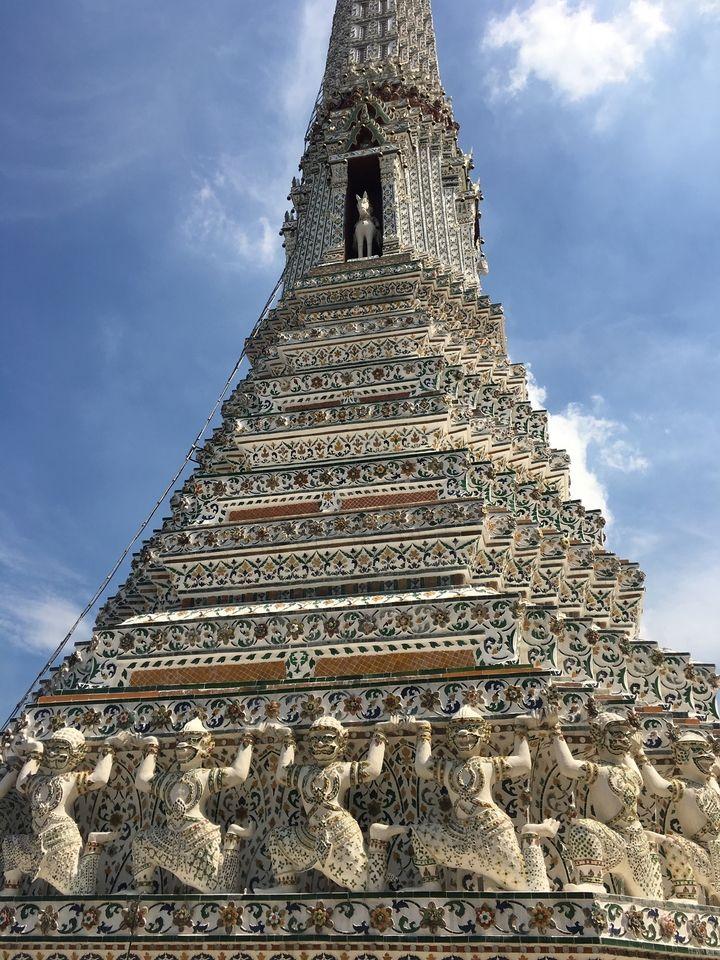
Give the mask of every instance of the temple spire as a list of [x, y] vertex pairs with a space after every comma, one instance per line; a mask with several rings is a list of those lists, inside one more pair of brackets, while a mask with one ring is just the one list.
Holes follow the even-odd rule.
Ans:
[[[440, 80], [430, 0], [337, 0], [322, 90], [307, 133], [300, 178], [294, 179], [289, 196], [293, 208], [287, 211], [281, 230], [288, 260], [285, 276], [286, 289], [304, 280], [314, 268], [403, 253], [432, 260], [450, 271], [457, 281], [478, 289], [478, 273], [487, 272], [479, 229], [481, 190], [470, 176], [473, 161], [458, 146], [458, 126]], [[365, 238], [360, 246], [358, 230]]]
[[323, 97], [327, 100], [356, 85], [363, 76], [376, 80], [399, 81], [414, 85], [436, 95], [442, 94], [430, 0], [337, 0], [323, 85]]

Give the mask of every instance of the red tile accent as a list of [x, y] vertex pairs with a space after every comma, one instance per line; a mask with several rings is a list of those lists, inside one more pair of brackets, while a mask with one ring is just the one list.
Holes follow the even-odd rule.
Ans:
[[298, 503], [276, 504], [268, 507], [232, 510], [228, 515], [228, 520], [238, 522], [290, 517], [317, 514], [320, 508], [319, 501], [303, 501]]
[[[289, 405], [283, 408], [283, 412], [289, 413], [306, 411], [320, 409], [328, 409], [337, 408], [344, 405], [342, 400], [330, 400], [309, 404], [297, 404]], [[355, 402], [368, 404], [374, 403], [405, 399], [411, 396], [409, 391], [363, 396], [358, 396]]]
[[397, 506], [407, 506], [438, 501], [438, 491], [435, 489], [420, 491], [410, 491], [402, 493], [355, 497], [351, 497], [343, 500], [343, 509], [358, 509]]
[[156, 686], [160, 687], [219, 683], [270, 680], [281, 680], [285, 678], [285, 665], [281, 660], [239, 664], [229, 664], [206, 666], [196, 666], [177, 668], [154, 668], [137, 670], [132, 673], [130, 680], [131, 687], [143, 687]]
[[447, 671], [464, 670], [475, 666], [472, 650], [449, 651], [424, 651], [373, 655], [335, 656], [321, 658], [316, 663], [314, 673], [317, 678], [325, 678], [345, 676], [394, 675], [404, 673], [416, 673], [428, 670]]

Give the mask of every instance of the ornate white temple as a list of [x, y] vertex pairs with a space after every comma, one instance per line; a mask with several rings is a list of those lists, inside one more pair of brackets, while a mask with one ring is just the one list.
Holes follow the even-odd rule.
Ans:
[[32, 696], [3, 738], [0, 813], [4, 881], [0, 907], [1, 960], [544, 960], [720, 956], [720, 777], [715, 668], [641, 639], [643, 575], [636, 565], [605, 550], [602, 516], [571, 497], [567, 455], [548, 446], [546, 414], [529, 403], [525, 368], [508, 360], [502, 310], [482, 292], [478, 276], [487, 272], [479, 228], [481, 192], [440, 79], [429, 0], [338, 0], [324, 80], [282, 231], [287, 257], [283, 294], [246, 344], [252, 370], [233, 392], [198, 467], [171, 499], [172, 512], [136, 556], [131, 575], [97, 618], [91, 642], [78, 647]]

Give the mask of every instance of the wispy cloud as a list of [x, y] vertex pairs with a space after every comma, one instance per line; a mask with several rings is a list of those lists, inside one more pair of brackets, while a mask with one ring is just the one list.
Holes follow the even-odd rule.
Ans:
[[261, 211], [267, 207], [268, 212], [248, 214], [248, 207], [258, 207], [249, 172], [245, 178], [237, 170], [234, 176], [229, 175], [229, 167], [234, 161], [224, 156], [213, 171], [201, 180], [191, 197], [186, 215], [182, 223], [182, 231], [189, 247], [229, 267], [247, 264], [262, 267], [269, 267], [278, 259], [279, 245], [278, 230], [272, 226], [269, 217], [276, 213], [271, 199], [273, 184], [269, 184], [266, 204], [260, 204]]
[[306, 122], [309, 108], [312, 106], [322, 78], [335, 0], [304, 0], [301, 7], [294, 51], [288, 67], [285, 73], [281, 99], [287, 113], [302, 124]]
[[513, 8], [507, 16], [490, 20], [483, 39], [485, 50], [511, 50], [512, 58], [497, 88], [511, 95], [520, 93], [533, 78], [547, 83], [562, 97], [570, 101], [578, 101], [595, 95], [607, 87], [625, 83], [641, 71], [650, 50], [671, 31], [663, 3], [646, 0], [633, 0], [607, 19], [601, 16], [598, 3], [593, 0], [534, 0], [529, 6]]
[[302, 146], [302, 138], [320, 85], [334, 7], [334, 0], [304, 0], [300, 7], [296, 29], [287, 33], [296, 37], [289, 59], [278, 49], [279, 62], [275, 72], [280, 77], [275, 102], [279, 107], [259, 151], [238, 156], [221, 156], [201, 175], [189, 201], [182, 223], [182, 233], [191, 248], [228, 267], [249, 266], [268, 267], [280, 262], [282, 252], [279, 231], [285, 205], [284, 201]]
[[[0, 643], [30, 650], [50, 652], [60, 643], [82, 609], [83, 583], [75, 572], [56, 562], [17, 533], [7, 517], [0, 514]], [[87, 639], [90, 633], [90, 620], [80, 625], [74, 636], [75, 642]]]
[[[594, 397], [591, 410], [573, 402], [560, 412], [548, 412], [549, 435], [552, 446], [567, 451], [570, 457], [571, 490], [573, 497], [580, 499], [586, 507], [601, 510], [610, 523], [612, 518], [606, 482], [601, 474], [609, 470], [625, 473], [642, 472], [648, 468], [650, 461], [626, 438], [627, 427], [619, 422], [601, 415], [602, 397]], [[530, 370], [528, 376], [528, 390], [531, 403], [536, 407], [546, 408], [547, 392], [535, 380]]]
[[150, 67], [125, 77], [123, 68], [105, 62], [101, 71], [80, 58], [77, 70], [82, 72], [82, 82], [73, 89], [71, 79], [45, 76], [25, 91], [23, 97], [5, 99], [0, 110], [0, 177], [4, 185], [0, 195], [0, 220], [43, 219], [66, 213], [98, 200], [116, 188], [133, 167], [148, 160], [170, 135], [173, 114], [166, 89]]
[[[28, 584], [26, 590], [19, 592], [0, 588], [0, 630], [6, 639], [18, 647], [50, 652], [57, 647], [79, 615], [81, 607], [65, 597], [46, 592], [41, 588]], [[89, 622], [83, 622], [74, 633], [73, 641], [78, 642], [91, 636]]]

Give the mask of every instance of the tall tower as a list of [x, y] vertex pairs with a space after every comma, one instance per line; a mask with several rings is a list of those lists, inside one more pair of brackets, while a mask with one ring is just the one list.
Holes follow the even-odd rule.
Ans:
[[502, 311], [481, 290], [480, 191], [440, 79], [430, 0], [338, 0], [324, 77], [282, 231], [287, 261], [282, 295], [247, 341], [251, 371], [233, 392], [195, 470], [171, 499], [172, 511], [136, 557], [128, 579], [100, 611], [92, 637], [45, 680], [5, 738], [6, 764], [0, 775], [5, 895], [0, 901], [0, 934], [6, 960], [225, 958], [324, 960], [455, 958], [720, 956], [720, 924], [710, 901], [718, 895], [720, 816], [710, 736], [716, 731], [716, 669], [641, 638], [643, 577], [637, 565], [606, 550], [603, 517], [571, 498], [567, 455], [548, 444], [547, 415], [528, 401], [525, 368], [508, 360]]

